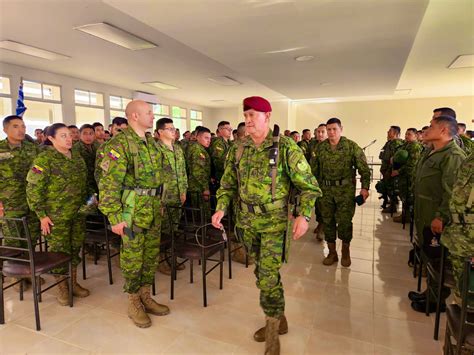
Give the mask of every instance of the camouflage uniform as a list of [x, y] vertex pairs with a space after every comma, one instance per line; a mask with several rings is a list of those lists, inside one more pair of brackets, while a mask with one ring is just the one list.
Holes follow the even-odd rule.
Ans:
[[[28, 206], [26, 196], [26, 177], [29, 170], [34, 159], [39, 152], [38, 144], [23, 141], [20, 146], [11, 146], [6, 138], [0, 142], [0, 200], [3, 204], [5, 217], [18, 218], [26, 216], [28, 219], [28, 226], [34, 243], [40, 235], [40, 231], [39, 222], [35, 214], [31, 212]], [[8, 245], [14, 245], [26, 247], [26, 244], [13, 240], [7, 240]], [[3, 233], [7, 236], [14, 236], [11, 230], [8, 230], [6, 225], [2, 227]]]
[[232, 143], [228, 140], [226, 140], [222, 137], [217, 137], [211, 144], [210, 149], [210, 155], [212, 160], [213, 174], [212, 174], [218, 184], [221, 179], [224, 172], [227, 154], [230, 148]]
[[474, 143], [471, 139], [464, 135], [460, 135], [459, 137], [463, 144], [463, 149], [466, 155], [469, 156], [474, 150]]
[[[311, 167], [313, 166], [313, 162], [316, 157], [316, 148], [317, 146], [320, 142], [313, 138], [310, 142], [309, 147], [310, 153], [310, 157], [308, 161], [309, 162]], [[323, 219], [320, 208], [319, 207], [319, 198], [315, 203], [315, 218], [318, 223], [323, 223]]]
[[99, 142], [95, 141], [94, 142], [95, 155], [94, 170], [94, 179], [97, 185], [98, 186], [99, 186], [99, 182], [101, 177], [102, 177], [102, 170], [100, 167], [100, 165], [105, 156], [107, 148], [107, 143], [111, 141], [110, 140], [101, 144]]
[[370, 183], [370, 170], [367, 163], [365, 155], [361, 148], [354, 142], [342, 136], [335, 150], [332, 149], [328, 139], [317, 145], [314, 158], [311, 165], [313, 173], [320, 183], [323, 194], [322, 198], [318, 201], [323, 219], [325, 238], [328, 243], [335, 243], [336, 239], [336, 234], [345, 243], [350, 243], [353, 235], [352, 219], [355, 211], [356, 168], [361, 176], [361, 184], [363, 189], [369, 189]]
[[[85, 204], [87, 196], [86, 180], [87, 176], [87, 169], [84, 161], [78, 152], [72, 151], [70, 159], [52, 147], [37, 155], [27, 176], [28, 184], [26, 190], [28, 203], [31, 209], [40, 218], [49, 217], [54, 225], [50, 227], [52, 232], [46, 236], [50, 252], [63, 252], [72, 256], [72, 263], [75, 268], [81, 261], [79, 254], [85, 237], [85, 218], [78, 210]], [[54, 271], [58, 273], [65, 273], [67, 268], [61, 268]]]
[[[246, 247], [250, 254], [256, 261], [255, 273], [257, 280], [256, 284], [260, 291], [260, 304], [266, 315], [276, 318], [283, 314], [285, 306], [283, 288], [279, 272], [282, 262], [287, 260], [288, 249], [290, 238], [286, 237], [288, 225], [288, 202], [291, 186], [294, 185], [301, 193], [299, 214], [310, 218], [316, 197], [321, 196], [321, 192], [306, 160], [294, 141], [290, 138], [281, 136], [279, 146], [280, 151], [277, 172], [275, 197], [273, 201], [271, 187], [272, 181], [269, 163], [269, 150], [272, 146], [272, 134], [270, 130], [265, 141], [257, 148], [251, 138], [247, 137], [238, 142], [230, 149], [224, 175], [221, 180], [221, 186], [217, 193], [218, 200], [217, 209], [227, 212], [233, 201], [238, 199], [239, 209], [237, 213], [236, 225]], [[238, 166], [236, 166], [236, 155], [240, 145], [244, 146]], [[237, 170], [240, 178], [237, 177]]]
[[406, 162], [402, 165], [398, 171], [399, 173], [397, 181], [398, 181], [398, 185], [399, 195], [403, 202], [409, 205], [413, 205], [413, 194], [412, 187], [415, 175], [416, 166], [420, 158], [423, 148], [421, 144], [417, 142], [405, 142], [401, 149], [408, 151], [408, 158]]
[[396, 205], [398, 203], [397, 196], [394, 190], [394, 180], [391, 176], [392, 170], [392, 164], [391, 160], [396, 152], [404, 143], [403, 139], [398, 138], [391, 140], [387, 141], [379, 155], [379, 159], [381, 160], [381, 166], [380, 171], [382, 175], [382, 180], [386, 187], [387, 195], [382, 197], [386, 200], [388, 196], [391, 203]]
[[95, 180], [94, 174], [95, 170], [95, 164], [97, 149], [98, 148], [96, 144], [88, 145], [84, 144], [81, 140], [73, 145], [72, 150], [80, 154], [84, 160], [86, 164], [87, 170], [87, 182], [88, 194], [89, 196], [95, 193], [98, 193], [98, 189], [97, 184]]
[[101, 162], [102, 176], [99, 181], [99, 210], [107, 216], [111, 226], [124, 222], [134, 231], [135, 236], [132, 240], [127, 235], [122, 236], [122, 248], [120, 256], [121, 269], [125, 280], [124, 291], [131, 294], [137, 293], [140, 287], [153, 284], [160, 246], [160, 232], [162, 216], [161, 193], [162, 175], [162, 157], [152, 137], [144, 138], [139, 137], [131, 127], [122, 130], [121, 134], [114, 136], [106, 145], [106, 153]]
[[191, 204], [196, 207], [201, 205], [199, 201], [201, 201], [201, 195], [204, 191], [209, 190], [209, 186], [211, 175], [211, 159], [206, 149], [201, 144], [194, 142], [189, 145], [186, 157], [187, 157], [188, 185], [188, 190], [191, 195]]
[[[453, 274], [456, 281], [455, 294], [460, 297], [461, 282], [466, 258], [474, 257], [474, 153], [472, 153], [462, 164], [458, 172], [456, 180], [453, 186], [452, 195], [449, 202], [450, 218], [450, 222], [443, 231], [441, 243], [449, 249], [449, 256], [453, 269]], [[469, 305], [474, 306], [474, 300], [470, 298]]]
[[310, 162], [311, 156], [311, 149], [310, 145], [311, 141], [308, 141], [303, 139], [299, 143], [298, 141], [298, 145], [301, 149], [308, 163]]

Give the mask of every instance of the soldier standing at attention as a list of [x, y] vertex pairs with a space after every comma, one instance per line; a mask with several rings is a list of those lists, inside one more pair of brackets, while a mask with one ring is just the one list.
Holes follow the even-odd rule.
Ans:
[[228, 121], [221, 121], [218, 125], [218, 130], [219, 136], [212, 141], [210, 148], [210, 155], [212, 160], [213, 172], [213, 177], [216, 181], [218, 187], [221, 178], [224, 172], [225, 165], [227, 154], [230, 148], [231, 144], [230, 138], [232, 133], [232, 127]]
[[[26, 177], [33, 161], [39, 152], [39, 148], [37, 144], [25, 140], [26, 128], [23, 120], [21, 116], [12, 115], [4, 118], [3, 123], [3, 129], [8, 137], [0, 142], [0, 217], [16, 218], [27, 217], [29, 230], [34, 244], [40, 236], [39, 221], [35, 214], [28, 207], [26, 195]], [[8, 245], [15, 246], [27, 247], [26, 243], [19, 243], [19, 241], [8, 239]], [[6, 236], [15, 236], [11, 234], [17, 233], [3, 225], [2, 230]], [[30, 279], [25, 279], [24, 287], [27, 288], [30, 283]]]
[[465, 123], [458, 123], [458, 134], [463, 143], [465, 152], [468, 155], [474, 151], [474, 143], [471, 139], [471, 138], [467, 136], [466, 131], [467, 127]]
[[282, 136], [273, 137], [273, 133], [269, 126], [272, 108], [266, 99], [259, 97], [248, 97], [243, 102], [246, 130], [249, 136], [237, 142], [229, 152], [225, 171], [221, 181], [221, 186], [217, 193], [218, 203], [212, 221], [215, 228], [222, 228], [221, 220], [235, 199], [239, 206], [236, 219], [237, 232], [241, 236], [248, 251], [255, 259], [256, 284], [260, 291], [260, 304], [266, 316], [266, 326], [258, 330], [254, 335], [254, 339], [259, 342], [266, 341], [265, 354], [280, 354], [280, 345], [278, 335], [288, 333], [288, 326], [284, 313], [285, 305], [282, 282], [279, 272], [282, 262], [287, 261], [289, 238], [286, 237], [288, 225], [288, 203], [291, 184], [300, 192], [300, 205], [293, 226], [293, 239], [298, 239], [307, 231], [312, 209], [316, 198], [321, 196], [321, 192], [308, 164], [301, 151], [290, 137]]
[[168, 306], [158, 304], [152, 299], [150, 293], [150, 287], [154, 281], [154, 277], [157, 266], [160, 246], [160, 235], [162, 216], [162, 157], [155, 144], [153, 137], [146, 137], [145, 132], [153, 126], [153, 111], [150, 105], [140, 100], [133, 100], [126, 106], [126, 114], [129, 126], [107, 143], [107, 152], [100, 165], [102, 173], [99, 183], [99, 210], [107, 216], [114, 233], [122, 236], [122, 247], [120, 255], [120, 264], [125, 281], [123, 290], [129, 294], [128, 315], [136, 326], [144, 328], [152, 325], [148, 313], [160, 316], [170, 313]]
[[311, 155], [310, 147], [311, 135], [311, 131], [308, 129], [304, 129], [302, 132], [302, 138], [298, 145], [301, 149], [308, 163], [309, 163]]
[[85, 124], [81, 126], [80, 131], [80, 141], [74, 144], [72, 150], [79, 154], [84, 160], [86, 164], [87, 170], [87, 182], [88, 194], [89, 196], [94, 193], [98, 193], [98, 189], [97, 184], [94, 177], [95, 165], [97, 147], [98, 146], [94, 145], [95, 139], [94, 127], [89, 124]]
[[[87, 170], [85, 162], [78, 152], [72, 150], [72, 139], [71, 134], [67, 126], [61, 123], [55, 123], [49, 127], [46, 144], [53, 146], [43, 151], [35, 159], [27, 177], [28, 184], [26, 190], [28, 203], [31, 210], [35, 212], [40, 221], [42, 234], [46, 236], [50, 252], [61, 252], [71, 255], [73, 268], [72, 272], [73, 292], [74, 297], [85, 297], [89, 296], [89, 291], [77, 283], [77, 267], [81, 260], [79, 255], [85, 236], [85, 217], [78, 211], [86, 203], [87, 195]], [[64, 306], [69, 304], [67, 282], [63, 281], [58, 286], [57, 302]], [[63, 267], [52, 271], [58, 274], [65, 274], [67, 268]], [[61, 277], [55, 276], [57, 282]]]
[[196, 142], [188, 146], [187, 156], [188, 184], [188, 190], [191, 194], [191, 203], [193, 207], [199, 207], [201, 199], [208, 201], [210, 196], [210, 190], [209, 186], [211, 175], [211, 159], [206, 149], [210, 146], [211, 138], [211, 133], [209, 129], [205, 127], [198, 127], [196, 130]]
[[353, 234], [353, 228], [352, 221], [355, 211], [356, 169], [361, 177], [361, 187], [360, 194], [365, 202], [369, 195], [370, 173], [364, 152], [356, 143], [342, 136], [342, 124], [338, 118], [331, 118], [327, 122], [328, 139], [317, 145], [315, 153], [314, 165], [312, 165], [313, 173], [320, 183], [323, 195], [319, 202], [320, 210], [323, 218], [325, 238], [328, 244], [329, 253], [323, 261], [323, 265], [331, 265], [339, 260], [336, 250], [336, 236], [343, 241], [341, 265], [348, 268], [351, 264], [350, 253], [350, 244]]

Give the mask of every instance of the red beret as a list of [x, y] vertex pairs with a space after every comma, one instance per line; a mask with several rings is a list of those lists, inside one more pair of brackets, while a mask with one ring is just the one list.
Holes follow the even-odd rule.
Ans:
[[243, 100], [243, 111], [246, 111], [250, 109], [253, 109], [260, 112], [271, 112], [272, 108], [270, 102], [263, 98], [258, 96], [251, 96], [253, 97], [248, 97]]

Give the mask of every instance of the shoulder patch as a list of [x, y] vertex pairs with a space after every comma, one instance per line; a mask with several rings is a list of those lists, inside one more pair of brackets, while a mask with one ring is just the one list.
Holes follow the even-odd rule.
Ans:
[[112, 148], [108, 154], [109, 157], [113, 160], [118, 160], [120, 158], [120, 154], [113, 149]]
[[106, 160], [102, 161], [100, 165], [101, 169], [105, 172], [108, 172], [110, 165], [110, 160]]
[[37, 174], [42, 174], [44, 169], [38, 165], [35, 165], [32, 167], [32, 171]]

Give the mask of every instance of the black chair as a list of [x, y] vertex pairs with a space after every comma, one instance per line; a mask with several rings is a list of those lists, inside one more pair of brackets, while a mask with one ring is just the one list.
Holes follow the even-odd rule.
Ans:
[[[64, 253], [54, 252], [35, 252], [35, 246], [32, 242], [28, 226], [26, 217], [20, 218], [10, 218], [2, 217], [0, 222], [8, 226], [9, 231], [15, 231], [14, 236], [1, 234], [2, 243], [0, 245], [0, 264], [3, 264], [0, 277], [0, 324], [5, 324], [4, 309], [4, 291], [18, 282], [15, 282], [4, 287], [4, 277], [10, 277], [19, 279], [31, 277], [36, 323], [36, 329], [40, 330], [39, 302], [43, 293], [67, 279], [69, 284], [69, 303], [71, 308], [73, 305], [72, 282], [72, 260], [71, 256]], [[69, 273], [62, 278], [45, 289], [41, 290], [39, 276], [64, 265], [68, 265]], [[13, 246], [6, 245], [9, 240], [22, 242], [27, 244], [27, 247]], [[23, 292], [22, 283], [20, 283], [20, 299], [23, 300]]]
[[474, 296], [474, 274], [473, 270], [474, 264], [474, 256], [466, 260], [464, 267], [464, 271], [462, 279], [461, 300], [461, 306], [454, 304], [448, 305], [446, 313], [447, 317], [447, 321], [445, 337], [444, 354], [454, 354], [458, 355], [463, 354], [474, 354], [474, 307], [470, 306], [468, 300]]
[[86, 280], [86, 261], [87, 247], [91, 247], [94, 253], [94, 264], [97, 264], [102, 249], [105, 248], [107, 260], [109, 279], [109, 284], [113, 285], [112, 264], [112, 258], [120, 254], [119, 250], [112, 252], [111, 245], [113, 245], [120, 248], [121, 241], [121, 237], [115, 234], [109, 229], [109, 225], [106, 216], [99, 213], [97, 214], [88, 214], [86, 217], [86, 235], [82, 249], [81, 256], [82, 257], [83, 279]]
[[[177, 278], [177, 257], [185, 260], [181, 263], [190, 262], [190, 282], [193, 283], [193, 267], [195, 259], [200, 261], [202, 269], [203, 295], [203, 305], [207, 308], [207, 289], [206, 278], [208, 274], [218, 267], [220, 272], [220, 289], [223, 289], [223, 271], [225, 240], [217, 241], [209, 235], [208, 231], [212, 229], [205, 220], [203, 208], [198, 208], [182, 206], [166, 206], [166, 210], [170, 217], [169, 219], [172, 233], [171, 246], [171, 253], [172, 269], [170, 298], [174, 300], [174, 283]], [[178, 215], [182, 217], [178, 221], [173, 221], [172, 215]], [[206, 268], [209, 261], [216, 263], [210, 269]], [[219, 252], [219, 259], [211, 258]]]

